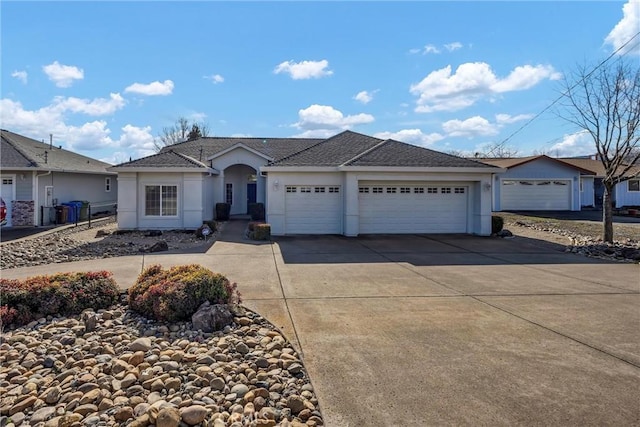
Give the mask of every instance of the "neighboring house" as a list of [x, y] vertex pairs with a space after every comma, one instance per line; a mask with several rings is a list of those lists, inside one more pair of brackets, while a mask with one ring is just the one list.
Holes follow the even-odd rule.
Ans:
[[7, 205], [8, 226], [46, 225], [55, 220], [55, 206], [66, 202], [77, 201], [87, 201], [100, 210], [113, 210], [117, 199], [117, 183], [116, 174], [107, 170], [109, 164], [5, 130], [0, 130], [1, 143], [0, 152], [1, 195]]
[[504, 171], [492, 166], [392, 140], [384, 140], [348, 131], [326, 139], [265, 138], [203, 138], [166, 147], [158, 154], [115, 166], [109, 169], [118, 173], [119, 188], [118, 207], [118, 227], [124, 229], [149, 229], [194, 228], [213, 218], [215, 203], [229, 202], [232, 214], [246, 214], [249, 202], [265, 202], [268, 221], [274, 235], [304, 234], [340, 234], [351, 236], [366, 233], [467, 233], [485, 235], [491, 234], [491, 193], [492, 173]]
[[[604, 193], [604, 188], [602, 181], [605, 175], [605, 170], [602, 161], [590, 158], [560, 158], [559, 160], [577, 167], [592, 171], [591, 175], [583, 177], [584, 181], [585, 197], [581, 206], [594, 206], [601, 207]], [[631, 206], [637, 207], [640, 206], [640, 175], [637, 168], [631, 170], [632, 178], [626, 181], [620, 183], [615, 186], [612, 197], [614, 208], [621, 208]]]
[[562, 210], [579, 211], [581, 207], [581, 185], [585, 190], [585, 182], [581, 180], [581, 176], [592, 176], [593, 172], [544, 155], [519, 158], [507, 158], [481, 159], [482, 162], [499, 167], [506, 168], [506, 172], [494, 176], [493, 211], [524, 210]]
[[[584, 207], [602, 207], [604, 167], [600, 161], [587, 158], [552, 158], [545, 155], [537, 155], [520, 158], [500, 158], [478, 159], [485, 163], [503, 168], [507, 171], [494, 176], [493, 211], [524, 210], [558, 210], [577, 211]], [[640, 205], [640, 193], [638, 179], [633, 179], [616, 185], [613, 198], [615, 208]]]

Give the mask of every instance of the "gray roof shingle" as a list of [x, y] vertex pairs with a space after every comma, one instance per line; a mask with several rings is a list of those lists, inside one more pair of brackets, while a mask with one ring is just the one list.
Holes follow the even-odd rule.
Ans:
[[0, 130], [1, 146], [1, 159], [0, 164], [3, 169], [22, 168], [32, 168], [36, 170], [46, 170], [85, 173], [108, 173], [107, 168], [111, 166], [110, 164], [54, 146], [5, 130]]
[[395, 166], [416, 167], [466, 167], [493, 168], [493, 166], [440, 152], [393, 140], [387, 140], [370, 151], [348, 162], [345, 166], [386, 166], [391, 167]]
[[168, 168], [173, 167], [184, 168], [205, 169], [208, 167], [203, 162], [199, 162], [187, 155], [170, 150], [164, 151], [157, 154], [117, 165], [118, 168], [155, 167], [164, 167]]
[[343, 164], [381, 143], [384, 140], [350, 131], [345, 131], [320, 142], [304, 150], [273, 162], [269, 166], [338, 166]]

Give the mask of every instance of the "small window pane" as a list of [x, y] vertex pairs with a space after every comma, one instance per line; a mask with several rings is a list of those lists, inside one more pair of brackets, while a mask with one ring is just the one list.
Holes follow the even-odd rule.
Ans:
[[415, 187], [414, 189], [414, 193], [419, 194], [423, 194], [424, 192], [424, 187]]
[[359, 193], [369, 193], [369, 187], [359, 187]]
[[286, 186], [286, 192], [289, 193], [296, 193], [297, 191], [297, 187], [293, 186]]
[[315, 193], [325, 193], [325, 187], [315, 187], [314, 189]]
[[300, 192], [303, 193], [311, 193], [311, 187], [301, 187]]
[[145, 186], [145, 215], [149, 216], [160, 215], [160, 186]]
[[162, 216], [177, 216], [177, 186], [162, 186]]
[[329, 187], [329, 193], [338, 193], [340, 192], [340, 188], [338, 187]]
[[233, 184], [231, 183], [227, 183], [226, 186], [225, 200], [227, 204], [232, 205], [233, 203]]
[[628, 183], [628, 191], [632, 192], [636, 192], [640, 191], [640, 180], [635, 179], [633, 180], [629, 180]]
[[427, 193], [430, 194], [437, 194], [438, 192], [438, 188], [436, 187], [431, 187], [427, 188]]
[[449, 187], [445, 187], [441, 188], [441, 193], [444, 194], [450, 194], [451, 192], [451, 188]]
[[387, 193], [395, 193], [397, 192], [397, 188], [395, 187], [388, 187], [386, 190]]
[[373, 193], [383, 193], [383, 188], [381, 187], [373, 187]]
[[407, 187], [400, 187], [400, 193], [402, 194], [406, 194], [411, 193], [411, 188]]
[[454, 193], [459, 194], [464, 194], [465, 192], [465, 188], [463, 187], [457, 187], [454, 189]]

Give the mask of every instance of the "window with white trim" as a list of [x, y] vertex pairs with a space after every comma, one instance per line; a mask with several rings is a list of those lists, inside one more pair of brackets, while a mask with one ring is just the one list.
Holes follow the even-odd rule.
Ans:
[[340, 188], [338, 187], [329, 187], [329, 193], [338, 193], [340, 192]]
[[465, 192], [465, 188], [463, 187], [458, 187], [454, 188], [454, 193], [457, 194], [464, 194]]
[[225, 192], [225, 201], [227, 204], [232, 205], [233, 203], [233, 184], [231, 183], [226, 183]]
[[414, 189], [414, 193], [417, 194], [424, 194], [425, 190], [424, 187], [415, 187]]
[[296, 193], [297, 191], [297, 187], [293, 186], [286, 186], [286, 192], [289, 193]]
[[359, 193], [369, 193], [369, 187], [359, 187]]
[[436, 187], [428, 187], [427, 189], [427, 193], [430, 194], [437, 194], [438, 192], [438, 188]]
[[105, 180], [105, 192], [110, 192], [111, 190], [111, 179], [110, 177], [106, 177]]
[[411, 188], [407, 187], [400, 187], [400, 193], [403, 194], [407, 194], [411, 193]]
[[3, 178], [2, 180], [2, 184], [5, 185], [12, 185], [13, 183], [13, 178]]
[[145, 216], [177, 216], [178, 207], [177, 186], [175, 185], [145, 185]]
[[451, 192], [451, 188], [449, 187], [442, 187], [441, 189], [441, 193], [444, 194], [450, 194]]
[[628, 180], [628, 191], [631, 192], [639, 192], [640, 190], [640, 179], [631, 179], [633, 180]]

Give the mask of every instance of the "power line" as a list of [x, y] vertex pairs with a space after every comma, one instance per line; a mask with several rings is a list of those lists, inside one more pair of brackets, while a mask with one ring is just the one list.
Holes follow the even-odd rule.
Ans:
[[[538, 113], [503, 140], [498, 144], [500, 145], [504, 144], [530, 124], [550, 109], [567, 95], [573, 89], [589, 77], [637, 37], [640, 35], [639, 31], [627, 41], [591, 70], [588, 74], [584, 76], [568, 89], [541, 111]], [[638, 41], [630, 50], [640, 45]]]

